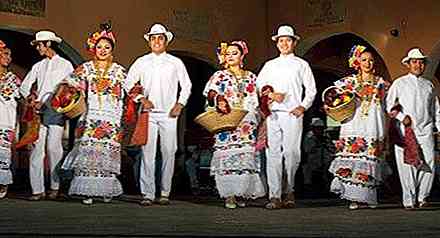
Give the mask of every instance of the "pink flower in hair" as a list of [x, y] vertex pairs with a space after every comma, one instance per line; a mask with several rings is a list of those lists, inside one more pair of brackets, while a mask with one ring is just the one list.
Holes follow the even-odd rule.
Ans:
[[247, 55], [249, 52], [246, 42], [242, 40], [238, 41], [234, 41], [230, 43], [232, 44], [236, 44], [240, 45], [243, 50], [243, 56]]

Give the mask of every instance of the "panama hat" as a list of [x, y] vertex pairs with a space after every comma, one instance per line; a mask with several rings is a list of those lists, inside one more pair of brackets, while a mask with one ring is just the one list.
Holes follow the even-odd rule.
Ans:
[[148, 33], [144, 34], [144, 38], [148, 41], [149, 41], [149, 37], [152, 35], [162, 34], [166, 35], [168, 43], [172, 41], [173, 37], [174, 37], [172, 32], [168, 31], [162, 24], [156, 23], [158, 24], [154, 24], [150, 29]]
[[35, 45], [37, 42], [46, 41], [53, 41], [59, 43], [63, 42], [61, 41], [63, 40], [54, 33], [55, 32], [49, 31], [43, 30], [45, 31], [40, 31], [35, 34], [35, 39], [31, 41], [31, 45]]
[[408, 52], [407, 56], [403, 58], [401, 62], [404, 64], [409, 63], [407, 62], [411, 59], [425, 59], [428, 57], [424, 55], [423, 55], [422, 51], [418, 48], [413, 48]]
[[295, 30], [291, 26], [287, 25], [283, 25], [278, 28], [277, 35], [273, 35], [271, 38], [273, 41], [277, 41], [279, 37], [284, 36], [289, 36], [297, 40], [301, 39], [299, 38], [301, 37], [295, 34]]

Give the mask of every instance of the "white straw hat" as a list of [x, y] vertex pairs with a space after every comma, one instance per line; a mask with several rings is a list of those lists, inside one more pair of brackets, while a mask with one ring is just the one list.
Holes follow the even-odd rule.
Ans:
[[423, 55], [422, 51], [418, 48], [413, 48], [408, 52], [407, 56], [403, 58], [401, 62], [404, 64], [409, 63], [407, 62], [411, 59], [425, 59], [428, 57], [424, 55]]
[[289, 36], [297, 40], [301, 39], [300, 38], [300, 36], [295, 34], [295, 30], [291, 26], [287, 25], [283, 25], [278, 28], [277, 35], [273, 35], [271, 38], [273, 41], [277, 41], [278, 38], [282, 36]]
[[53, 41], [59, 43], [63, 42], [61, 41], [63, 40], [54, 33], [55, 32], [49, 31], [43, 30], [45, 31], [40, 31], [35, 34], [35, 39], [31, 41], [31, 45], [35, 45], [37, 42], [44, 41]]
[[164, 34], [166, 35], [167, 41], [168, 43], [172, 41], [173, 37], [174, 37], [172, 32], [168, 31], [162, 24], [156, 23], [158, 24], [154, 24], [150, 29], [148, 33], [144, 34], [144, 36], [145, 40], [149, 41], [149, 38], [151, 35]]

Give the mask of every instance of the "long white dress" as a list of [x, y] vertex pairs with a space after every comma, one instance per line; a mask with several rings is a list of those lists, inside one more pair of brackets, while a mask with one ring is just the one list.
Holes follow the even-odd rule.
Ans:
[[89, 196], [95, 196], [110, 197], [122, 194], [122, 187], [116, 176], [120, 174], [121, 128], [121, 119], [123, 108], [123, 86], [126, 76], [124, 68], [116, 63], [113, 62], [106, 73], [96, 69], [92, 60], [81, 65], [66, 81], [72, 85], [84, 88], [87, 95], [87, 111], [80, 118], [76, 131], [76, 139], [74, 147], [67, 157], [63, 165], [63, 169], [73, 169], [74, 173], [74, 177], [70, 187], [69, 194], [73, 194]]
[[215, 137], [214, 153], [211, 162], [211, 173], [215, 178], [217, 188], [219, 193], [222, 198], [233, 196], [238, 196], [248, 198], [257, 198], [265, 195], [265, 189], [260, 176], [260, 162], [259, 158], [256, 154], [255, 146], [257, 137], [257, 118], [256, 109], [258, 105], [258, 100], [255, 82], [257, 77], [252, 73], [247, 71], [246, 75], [240, 79], [235, 78], [234, 75], [227, 70], [216, 71], [205, 88], [204, 94], [207, 95], [210, 90], [214, 90], [219, 95], [223, 95], [226, 99], [231, 107], [241, 107], [248, 111], [247, 115], [243, 118], [236, 130], [217, 133]]
[[330, 166], [329, 170], [334, 176], [330, 189], [330, 191], [339, 194], [341, 198], [352, 201], [373, 204], [377, 204], [377, 197], [376, 188], [382, 179], [381, 173], [380, 156], [382, 152], [384, 133], [384, 125], [385, 121], [384, 110], [385, 83], [383, 79], [376, 76], [372, 82], [359, 82], [358, 76], [350, 76], [342, 79], [336, 82], [336, 86], [356, 92], [360, 97], [353, 117], [341, 125], [339, 140], [335, 143], [336, 151], [336, 157]]
[[12, 175], [10, 168], [11, 162], [11, 149], [13, 142], [15, 138], [16, 130], [17, 104], [17, 100], [19, 97], [19, 84], [20, 80], [13, 72], [8, 72], [0, 78], [0, 184], [3, 185], [12, 184], [13, 180]]

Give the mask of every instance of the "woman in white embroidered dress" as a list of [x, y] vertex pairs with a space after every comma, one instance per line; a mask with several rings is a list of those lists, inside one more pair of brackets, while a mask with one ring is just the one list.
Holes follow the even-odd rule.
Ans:
[[364, 205], [372, 208], [377, 205], [377, 197], [376, 188], [381, 181], [381, 168], [379, 159], [382, 152], [385, 119], [384, 114], [384, 106], [385, 86], [388, 85], [381, 77], [375, 75], [374, 62], [373, 54], [363, 46], [357, 45], [352, 48], [350, 53], [349, 66], [357, 70], [358, 74], [346, 77], [336, 82], [335, 85], [343, 89], [351, 90], [356, 95], [357, 105], [353, 116], [342, 122], [340, 132], [340, 139], [335, 143], [336, 151], [336, 157], [328, 170], [334, 175], [334, 178], [329, 191], [339, 194], [341, 198], [350, 201], [349, 209], [357, 209]]
[[7, 193], [8, 184], [12, 184], [13, 180], [10, 167], [12, 154], [11, 149], [15, 138], [16, 130], [17, 104], [17, 100], [19, 97], [19, 85], [20, 81], [18, 77], [7, 68], [12, 60], [11, 55], [11, 51], [4, 42], [0, 40], [0, 199], [4, 198]]
[[208, 106], [215, 106], [220, 113], [229, 113], [231, 109], [240, 107], [248, 111], [247, 115], [243, 118], [236, 130], [217, 133], [215, 137], [214, 153], [211, 162], [211, 173], [215, 178], [217, 188], [221, 197], [225, 199], [225, 207], [231, 209], [241, 206], [245, 206], [244, 199], [261, 197], [265, 195], [265, 189], [259, 174], [260, 170], [260, 162], [256, 155], [255, 147], [257, 136], [257, 115], [258, 99], [256, 89], [256, 76], [251, 72], [243, 69], [243, 60], [248, 51], [245, 41], [235, 41], [229, 44], [223, 43], [223, 49], [220, 49], [220, 63], [224, 65], [225, 69], [215, 72], [206, 86], [204, 93], [208, 101]]
[[121, 119], [123, 108], [123, 91], [124, 81], [126, 77], [125, 70], [122, 66], [114, 62], [112, 54], [115, 44], [115, 39], [108, 24], [101, 25], [102, 32], [95, 32], [88, 40], [88, 49], [94, 54], [95, 59], [87, 62], [78, 67], [72, 75], [65, 81], [70, 85], [79, 89], [86, 94], [87, 110], [80, 118], [76, 131], [76, 139], [74, 147], [67, 157], [63, 165], [64, 169], [73, 169], [74, 177], [70, 187], [69, 194], [73, 194], [85, 196], [83, 203], [89, 205], [93, 203], [93, 197], [103, 197], [105, 202], [110, 202], [112, 197], [121, 195], [123, 191], [120, 183], [116, 176], [120, 174], [121, 128]]

